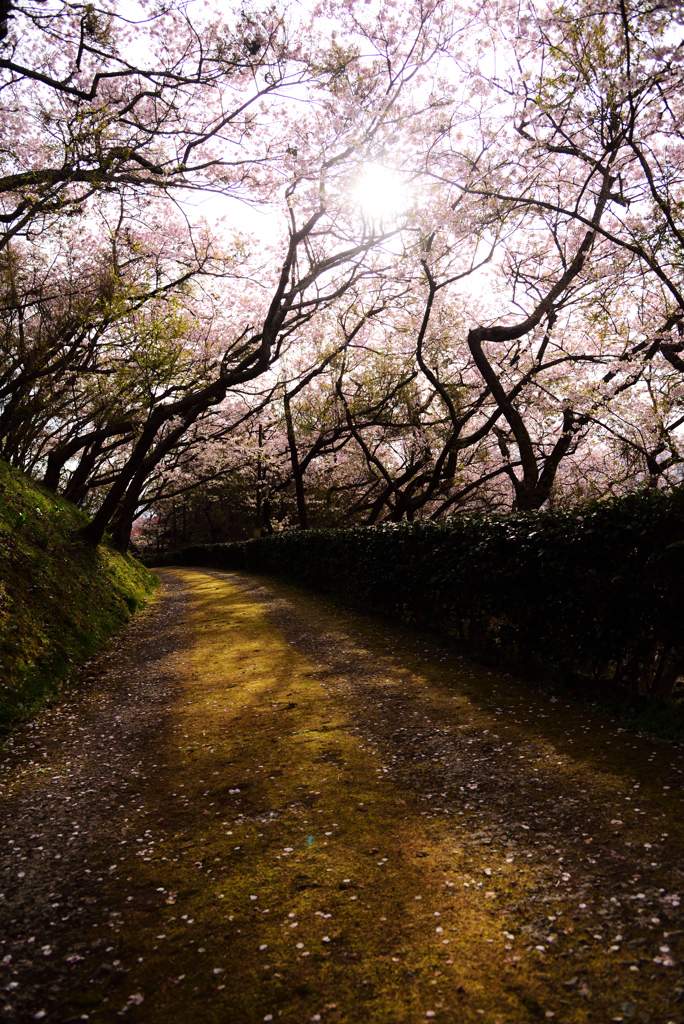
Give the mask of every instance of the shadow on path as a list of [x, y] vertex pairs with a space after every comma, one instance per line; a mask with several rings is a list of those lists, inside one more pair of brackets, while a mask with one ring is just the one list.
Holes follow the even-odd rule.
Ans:
[[605, 719], [582, 719], [561, 700], [547, 700], [520, 681], [473, 666], [427, 640], [284, 586], [235, 574], [180, 569], [164, 571], [164, 595], [142, 614], [64, 702], [19, 735], [2, 768], [1, 1020], [187, 1022], [419, 1022], [678, 1021], [681, 757], [678, 747], [637, 740]]

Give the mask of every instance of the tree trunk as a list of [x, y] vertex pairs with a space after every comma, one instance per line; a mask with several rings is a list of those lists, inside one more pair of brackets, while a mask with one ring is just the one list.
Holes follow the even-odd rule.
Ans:
[[80, 505], [88, 491], [87, 482], [102, 448], [102, 442], [97, 442], [84, 450], [78, 465], [70, 478], [64, 493], [65, 498], [75, 504]]
[[95, 547], [102, 541], [105, 532], [117, 511], [131, 481], [142, 465], [153, 443], [159, 426], [151, 418], [143, 431], [130, 456], [127, 463], [122, 469], [119, 476], [112, 485], [99, 509], [89, 524], [83, 529], [81, 536], [86, 543]]
[[287, 430], [288, 443], [292, 467], [296, 498], [299, 524], [299, 529], [304, 530], [308, 529], [308, 517], [303, 479], [303, 474], [300, 468], [297, 450], [289, 396], [285, 391], [283, 400]]

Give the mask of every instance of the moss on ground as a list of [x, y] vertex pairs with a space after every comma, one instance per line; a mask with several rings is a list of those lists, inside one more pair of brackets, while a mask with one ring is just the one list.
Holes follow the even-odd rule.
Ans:
[[95, 551], [82, 543], [77, 534], [88, 518], [74, 506], [0, 461], [0, 680], [0, 733], [35, 711], [48, 696], [56, 692], [73, 667], [88, 659], [116, 629], [120, 628], [153, 591], [157, 579], [131, 556], [124, 556], [102, 545]]

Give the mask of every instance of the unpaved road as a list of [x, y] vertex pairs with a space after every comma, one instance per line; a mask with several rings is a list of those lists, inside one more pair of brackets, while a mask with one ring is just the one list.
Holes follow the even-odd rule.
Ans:
[[637, 738], [561, 699], [547, 697], [518, 680], [471, 665], [434, 641], [334, 607], [310, 594], [236, 574], [181, 569], [162, 572], [163, 591], [98, 662], [88, 666], [67, 698], [17, 735], [0, 771], [0, 1020], [113, 1021], [243, 1024], [265, 1021], [406, 1022], [681, 1022], [684, 985], [680, 957], [682, 751], [676, 745]]

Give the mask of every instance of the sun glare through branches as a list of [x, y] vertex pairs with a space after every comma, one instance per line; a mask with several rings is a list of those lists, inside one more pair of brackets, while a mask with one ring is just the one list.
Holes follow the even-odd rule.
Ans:
[[392, 169], [380, 164], [372, 163], [363, 166], [356, 179], [352, 189], [352, 200], [361, 211], [363, 216], [374, 221], [387, 223], [395, 221], [404, 214], [409, 204], [410, 197], [408, 188], [402, 177]]

